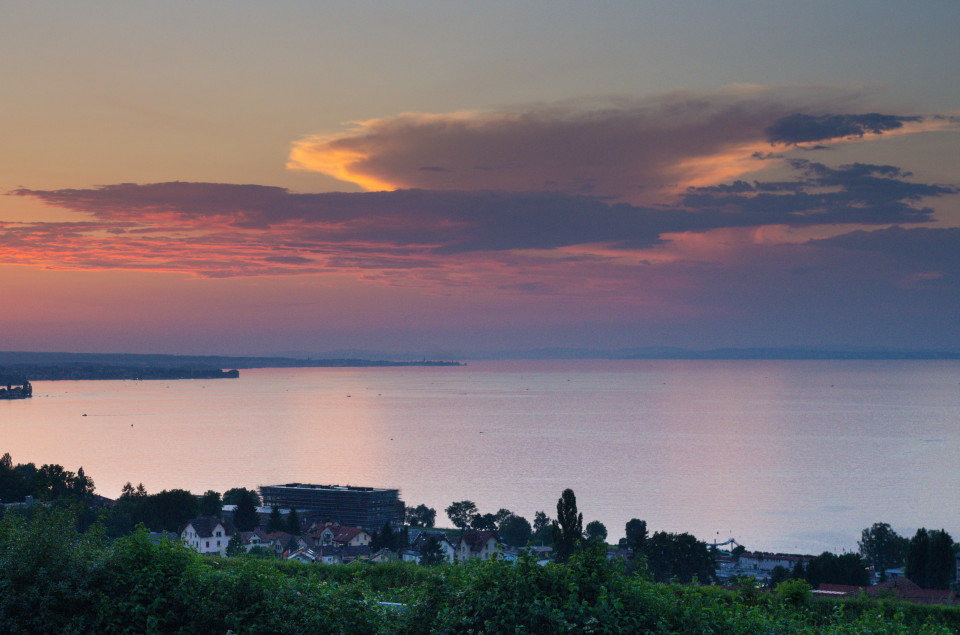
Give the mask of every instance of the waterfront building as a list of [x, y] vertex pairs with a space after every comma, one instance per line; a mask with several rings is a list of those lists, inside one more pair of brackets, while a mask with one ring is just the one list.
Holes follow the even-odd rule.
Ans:
[[405, 507], [397, 489], [332, 485], [291, 483], [280, 485], [260, 486], [260, 492], [265, 506], [296, 508], [304, 519], [315, 522], [330, 521], [344, 526], [361, 527], [370, 532], [378, 531], [388, 522], [395, 530], [403, 524]]

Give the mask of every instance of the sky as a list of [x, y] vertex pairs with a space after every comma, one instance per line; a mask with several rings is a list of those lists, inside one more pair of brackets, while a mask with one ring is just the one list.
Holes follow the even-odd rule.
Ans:
[[0, 4], [0, 131], [0, 350], [214, 354], [318, 353], [356, 348], [435, 357], [550, 348], [842, 346], [960, 350], [960, 4], [952, 0], [849, 2], [431, 2], [238, 2], [20, 2]]

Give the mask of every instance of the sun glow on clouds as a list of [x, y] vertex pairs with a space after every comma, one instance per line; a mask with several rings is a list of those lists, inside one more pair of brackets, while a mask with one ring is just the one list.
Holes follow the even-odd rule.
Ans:
[[[897, 293], [929, 293], [933, 304], [958, 296], [960, 231], [907, 229], [937, 220], [927, 201], [955, 196], [956, 187], [919, 182], [899, 167], [864, 162], [835, 165], [812, 160], [832, 157], [819, 149], [843, 142], [849, 151], [864, 139], [947, 129], [955, 120], [875, 114], [823, 114], [808, 103], [795, 109], [760, 90], [739, 95], [687, 97], [581, 108], [565, 104], [491, 113], [407, 114], [361, 122], [341, 134], [305, 137], [294, 144], [287, 167], [322, 172], [370, 191], [300, 194], [278, 187], [197, 182], [125, 183], [86, 189], [45, 190], [22, 188], [7, 194], [62, 210], [52, 222], [0, 222], [0, 263], [69, 271], [172, 273], [200, 278], [195, 284], [248, 287], [264, 277], [290, 295], [271, 303], [297, 315], [330, 312], [329, 297], [317, 290], [333, 284], [343, 310], [341, 325], [384, 308], [378, 298], [393, 298], [386, 324], [398, 320], [432, 328], [447, 323], [506, 326], [525, 321], [631, 324], [640, 317], [671, 322], [713, 315], [748, 316], [799, 302], [835, 304], [838, 314], [848, 315], [847, 297], [897, 304]], [[281, 304], [300, 297], [296, 280], [316, 296], [306, 309]], [[365, 293], [369, 302], [351, 312], [349, 298]]]

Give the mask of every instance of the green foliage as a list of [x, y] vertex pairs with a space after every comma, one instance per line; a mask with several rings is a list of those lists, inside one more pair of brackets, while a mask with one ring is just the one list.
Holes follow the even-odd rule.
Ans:
[[239, 531], [234, 531], [234, 532], [229, 541], [225, 554], [228, 557], [235, 557], [244, 555], [246, 551], [242, 543], [242, 538]]
[[[842, 602], [812, 600], [808, 585], [801, 581], [784, 582], [775, 594], [757, 593], [756, 589], [733, 592], [713, 587], [657, 584], [641, 577], [627, 575], [606, 560], [602, 545], [589, 544], [572, 555], [568, 563], [539, 566], [530, 555], [512, 565], [498, 560], [428, 567], [399, 563], [353, 567], [313, 565], [247, 558], [220, 559], [200, 556], [176, 541], [151, 542], [144, 530], [110, 543], [99, 528], [80, 535], [73, 508], [36, 506], [28, 513], [8, 513], [0, 523], [0, 623], [3, 633], [323, 633], [603, 633], [782, 635], [943, 635], [960, 631], [960, 609], [858, 599]], [[406, 611], [381, 608], [380, 601], [405, 603]]]
[[794, 606], [807, 606], [812, 600], [811, 585], [804, 580], [787, 580], [779, 585], [776, 590], [778, 599]]

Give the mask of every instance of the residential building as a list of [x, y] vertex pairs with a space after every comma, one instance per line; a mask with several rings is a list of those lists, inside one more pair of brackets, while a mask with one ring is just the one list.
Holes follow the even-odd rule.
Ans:
[[180, 533], [181, 540], [187, 545], [202, 554], [217, 554], [224, 557], [228, 545], [231, 539], [232, 531], [227, 522], [211, 516], [197, 518], [189, 521]]

